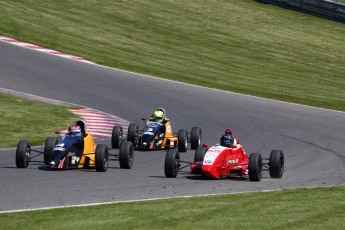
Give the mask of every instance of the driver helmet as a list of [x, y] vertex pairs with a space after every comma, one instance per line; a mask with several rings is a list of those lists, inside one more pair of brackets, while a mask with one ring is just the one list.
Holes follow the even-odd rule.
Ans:
[[223, 134], [220, 140], [220, 144], [221, 146], [231, 148], [231, 147], [234, 143], [234, 137], [228, 134], [225, 134], [224, 136]]
[[69, 127], [68, 130], [68, 134], [71, 136], [80, 136], [81, 134], [81, 129], [80, 127], [76, 125], [73, 125]]
[[165, 116], [165, 114], [164, 109], [158, 109], [154, 111], [153, 116], [153, 121], [156, 122], [162, 122]]

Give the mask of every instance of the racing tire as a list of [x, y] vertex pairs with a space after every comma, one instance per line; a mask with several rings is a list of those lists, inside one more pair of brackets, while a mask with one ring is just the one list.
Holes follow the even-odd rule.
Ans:
[[49, 165], [50, 161], [50, 158], [52, 151], [58, 142], [58, 138], [52, 137], [48, 137], [46, 140], [44, 148], [44, 161], [45, 165]]
[[178, 151], [181, 152], [186, 152], [188, 147], [188, 134], [186, 130], [182, 129], [180, 129], [178, 133]]
[[138, 130], [138, 124], [134, 123], [130, 123], [128, 127], [128, 129], [127, 140], [133, 143], [133, 145], [135, 145], [135, 141], [137, 136]]
[[120, 126], [114, 126], [112, 131], [111, 144], [112, 148], [114, 148], [118, 149], [122, 141], [123, 137], [123, 128]]
[[283, 151], [279, 150], [272, 150], [270, 155], [269, 162], [269, 169], [270, 177], [274, 178], [278, 178], [278, 179], [282, 178], [284, 169], [284, 156]]
[[197, 127], [193, 127], [191, 131], [191, 148], [192, 150], [196, 150], [201, 144], [201, 128]]
[[194, 158], [194, 163], [201, 162], [203, 162], [205, 154], [206, 154], [207, 150], [207, 148], [203, 146], [199, 146], [196, 150]]
[[129, 141], [123, 141], [120, 146], [119, 154], [119, 158], [120, 168], [129, 169], [133, 168], [132, 167], [134, 156], [134, 150], [133, 143]]
[[19, 168], [27, 168], [29, 164], [31, 157], [31, 145], [28, 141], [22, 140], [18, 143], [16, 151], [16, 166]]
[[106, 172], [108, 167], [109, 155], [108, 149], [106, 145], [104, 144], [99, 144], [98, 146], [97, 144], [95, 155], [95, 167], [97, 172]]
[[249, 158], [248, 171], [250, 181], [260, 181], [262, 177], [262, 159], [261, 154], [257, 153], [252, 153]]
[[180, 162], [180, 158], [179, 151], [176, 149], [170, 149], [167, 153], [166, 155], [164, 168], [165, 176], [169, 178], [176, 178], [177, 175], [179, 170]]

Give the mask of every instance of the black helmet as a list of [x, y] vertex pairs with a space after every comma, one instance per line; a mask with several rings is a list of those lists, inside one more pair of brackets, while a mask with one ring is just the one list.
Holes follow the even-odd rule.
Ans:
[[222, 136], [220, 140], [220, 145], [225, 147], [229, 147], [230, 148], [234, 143], [234, 137], [228, 134], [226, 134]]

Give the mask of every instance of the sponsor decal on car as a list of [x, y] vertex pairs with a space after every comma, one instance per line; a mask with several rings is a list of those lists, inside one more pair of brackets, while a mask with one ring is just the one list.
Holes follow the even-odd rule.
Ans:
[[154, 135], [154, 133], [152, 132], [144, 132], [143, 135]]
[[57, 144], [53, 150], [54, 151], [65, 151], [65, 148], [62, 147], [64, 147], [64, 143], [60, 143], [58, 144]]
[[76, 159], [77, 157], [76, 156], [72, 156], [72, 160], [71, 160], [73, 165], [74, 164], [76, 163]]
[[58, 168], [61, 168], [59, 169], [63, 168], [64, 163], [66, 158], [63, 158], [65, 159], [61, 160], [58, 166]]
[[215, 146], [217, 147], [213, 147], [208, 150], [205, 155], [204, 160], [204, 164], [207, 165], [212, 165], [215, 161], [215, 160], [219, 155], [225, 148], [220, 146]]
[[226, 161], [230, 164], [235, 164], [239, 162], [239, 159], [234, 159], [232, 160], [231, 160]]

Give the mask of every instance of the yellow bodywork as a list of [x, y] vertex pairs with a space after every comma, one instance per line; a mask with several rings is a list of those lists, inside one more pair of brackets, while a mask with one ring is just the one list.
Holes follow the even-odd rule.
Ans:
[[178, 138], [175, 136], [173, 136], [173, 133], [170, 121], [170, 119], [166, 117], [164, 118], [165, 126], [165, 134], [161, 147], [161, 149], [172, 148], [176, 147], [177, 145]]
[[83, 154], [81, 158], [79, 163], [78, 168], [90, 167], [94, 167], [95, 165], [95, 157], [96, 145], [90, 132], [88, 131], [86, 131], [86, 135], [87, 134], [84, 138], [84, 149]]

